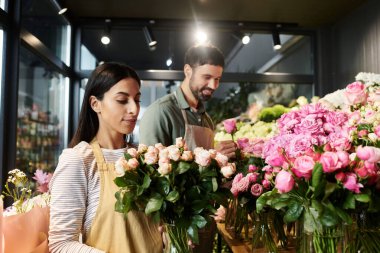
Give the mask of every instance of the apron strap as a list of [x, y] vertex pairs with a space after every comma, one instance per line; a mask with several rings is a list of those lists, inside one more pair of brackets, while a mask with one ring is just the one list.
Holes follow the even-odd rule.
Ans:
[[111, 169], [112, 171], [112, 164], [107, 164], [105, 160], [99, 144], [95, 138], [92, 142], [91, 140], [91, 145], [96, 161], [98, 169], [99, 170], [106, 170]]

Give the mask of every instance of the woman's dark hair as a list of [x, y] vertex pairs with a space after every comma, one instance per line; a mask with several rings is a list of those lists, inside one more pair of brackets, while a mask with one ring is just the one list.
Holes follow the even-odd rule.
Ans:
[[189, 64], [192, 68], [200, 66], [207, 64], [224, 67], [225, 63], [224, 60], [224, 56], [222, 52], [216, 47], [210, 44], [206, 44], [204, 45], [197, 45], [190, 47], [187, 51], [185, 55], [184, 63]]
[[97, 67], [92, 73], [86, 85], [77, 129], [68, 147], [73, 147], [82, 141], [91, 142], [98, 130], [99, 126], [98, 116], [93, 110], [90, 105], [90, 97], [94, 95], [97, 99], [102, 100], [105, 93], [120, 81], [126, 78], [132, 78], [136, 80], [140, 87], [141, 82], [136, 72], [130, 67], [124, 64], [115, 62], [108, 62], [110, 63], [105, 63]]

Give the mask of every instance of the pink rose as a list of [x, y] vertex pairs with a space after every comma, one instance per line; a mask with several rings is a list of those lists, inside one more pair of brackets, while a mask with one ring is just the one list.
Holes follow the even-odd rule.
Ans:
[[358, 131], [358, 136], [362, 138], [368, 135], [369, 131], [368, 133], [368, 130], [363, 129], [363, 130]]
[[224, 128], [227, 133], [232, 134], [237, 131], [236, 123], [236, 119], [232, 118], [234, 119], [228, 119], [223, 121]]
[[251, 194], [256, 197], [258, 197], [262, 194], [263, 190], [263, 186], [257, 183], [251, 186]]
[[178, 147], [174, 145], [172, 145], [167, 148], [167, 149], [169, 153], [169, 155], [168, 155], [170, 159], [174, 161], [178, 161], [180, 159], [181, 155], [181, 153]]
[[355, 82], [353, 83], [352, 83], [347, 86], [345, 91], [344, 94], [348, 102], [348, 104], [353, 105], [365, 102], [367, 98], [367, 94], [365, 90], [365, 86], [363, 83], [359, 82]]
[[191, 151], [186, 150], [186, 151], [183, 152], [181, 156], [181, 160], [186, 161], [192, 161], [193, 159], [193, 155]]
[[292, 190], [295, 182], [292, 176], [288, 171], [282, 170], [277, 175], [275, 181], [275, 188], [277, 188], [280, 193], [286, 193]]
[[326, 152], [322, 154], [319, 161], [320, 161], [323, 167], [323, 171], [326, 173], [328, 173], [336, 171], [338, 169], [339, 169], [338, 165], [339, 159], [337, 154], [333, 152]]
[[129, 168], [132, 170], [136, 169], [139, 165], [139, 163], [137, 159], [136, 158], [133, 158], [129, 159], [127, 163]]
[[254, 183], [256, 182], [259, 175], [259, 173], [248, 173], [246, 177], [247, 177], [250, 183]]
[[270, 181], [269, 181], [265, 179], [263, 180], [261, 181], [263, 182], [261, 182], [263, 186], [265, 189], [269, 189], [271, 185]]
[[355, 173], [347, 173], [346, 175], [346, 179], [343, 184], [344, 188], [345, 188], [351, 191], [356, 193], [360, 193], [360, 188], [363, 188], [363, 186], [362, 184], [357, 182], [357, 177]]
[[146, 154], [145, 152], [144, 158], [144, 162], [149, 165], [151, 165], [157, 163], [158, 159], [158, 154], [154, 152], [147, 152]]
[[185, 141], [182, 137], [178, 137], [177, 139], [176, 137], [176, 145], [174, 146], [177, 146], [179, 148], [183, 148], [185, 145]]
[[266, 163], [274, 167], [281, 167], [285, 161], [284, 157], [282, 155], [276, 154], [272, 154], [274, 155], [267, 156], [265, 160]]
[[337, 181], [342, 182], [344, 181], [346, 177], [344, 173], [342, 172], [340, 172], [336, 174], [335, 177]]
[[361, 178], [366, 178], [368, 175], [369, 174], [366, 168], [364, 167], [366, 166], [361, 166], [363, 167], [357, 168], [354, 169], [356, 174]]
[[237, 190], [240, 192], [244, 192], [248, 191], [248, 189], [250, 185], [249, 178], [245, 177], [243, 177], [236, 185]]
[[358, 146], [356, 152], [357, 156], [359, 159], [373, 163], [376, 163], [380, 161], [380, 149], [375, 147], [369, 146], [361, 147], [363, 146]]
[[162, 143], [158, 143], [153, 146], [158, 149], [160, 151], [166, 148], [165, 147], [165, 146], [162, 145]]
[[127, 152], [132, 158], [136, 158], [138, 155], [138, 151], [134, 148], [129, 148], [128, 150], [127, 148]]
[[160, 167], [156, 170], [163, 176], [164, 176], [168, 174], [172, 171], [172, 165], [169, 163], [162, 163], [158, 166]]
[[146, 152], [148, 148], [147, 145], [143, 144], [139, 144], [138, 147], [138, 151], [140, 154]]
[[249, 165], [248, 170], [249, 172], [253, 172], [258, 170], [258, 168], [254, 165], [250, 164], [252, 165]]
[[220, 168], [221, 167], [226, 166], [228, 162], [228, 157], [218, 152], [216, 155], [215, 159], [217, 162]]
[[198, 151], [195, 154], [195, 162], [201, 166], [205, 167], [209, 166], [211, 162], [211, 158], [210, 153], [206, 150], [203, 149]]
[[126, 160], [125, 160], [124, 156], [122, 157], [120, 157], [115, 163], [115, 172], [117, 177], [121, 177], [125, 175], [125, 171], [128, 169], [128, 165]]
[[380, 136], [380, 125], [377, 125], [375, 128], [374, 132], [379, 138]]
[[230, 178], [236, 171], [236, 165], [233, 163], [228, 163], [227, 165], [222, 167], [221, 170], [221, 172], [225, 178]]
[[294, 163], [294, 166], [293, 171], [297, 177], [303, 177], [306, 179], [310, 179], [312, 174], [312, 172], [315, 164], [314, 159], [308, 156], [299, 156], [301, 157], [297, 157]]

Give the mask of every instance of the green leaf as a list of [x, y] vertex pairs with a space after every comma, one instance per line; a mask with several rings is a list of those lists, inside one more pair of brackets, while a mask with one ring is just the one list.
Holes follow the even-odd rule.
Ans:
[[144, 188], [138, 185], [136, 188], [136, 196], [139, 196], [143, 194], [144, 192]]
[[218, 183], [216, 178], [214, 176], [212, 179], [213, 192], [217, 191], [218, 187]]
[[156, 181], [157, 188], [156, 188], [159, 194], [160, 193], [162, 195], [168, 195], [170, 191], [170, 184], [167, 178], [165, 177], [161, 177], [157, 178], [157, 183]]
[[312, 179], [311, 179], [313, 190], [314, 188], [314, 193], [315, 197], [318, 197], [322, 192], [324, 186], [322, 181], [323, 177], [323, 168], [321, 164], [320, 163], [316, 163], [313, 169], [312, 174]]
[[325, 186], [325, 193], [322, 201], [326, 200], [336, 189], [338, 187], [336, 183], [333, 183], [327, 182]]
[[134, 158], [128, 153], [124, 153], [124, 156], [127, 161], [132, 158]]
[[149, 175], [145, 174], [143, 181], [142, 188], [144, 189], [148, 189], [152, 180], [150, 179]]
[[191, 168], [191, 164], [187, 162], [183, 161], [180, 161], [178, 164], [178, 174], [182, 174], [186, 172]]
[[289, 208], [287, 211], [284, 216], [284, 220], [286, 223], [293, 222], [299, 219], [299, 218], [302, 213], [304, 208], [299, 202], [293, 201], [289, 203]]
[[366, 203], [370, 202], [370, 196], [367, 194], [355, 194], [354, 196], [357, 201], [359, 202]]
[[206, 227], [207, 221], [203, 216], [199, 215], [194, 215], [192, 218], [191, 224], [194, 225], [195, 225], [199, 228], [203, 228], [205, 225]]
[[271, 201], [271, 207], [277, 210], [279, 210], [284, 207], [288, 206], [290, 201], [289, 196], [286, 195], [286, 197], [279, 196], [281, 197], [277, 198], [276, 198]]
[[198, 214], [203, 211], [208, 202], [209, 201], [201, 200], [196, 200], [191, 203], [191, 207], [193, 211], [193, 213], [197, 213]]
[[323, 213], [321, 217], [320, 216], [321, 223], [325, 226], [332, 227], [330, 226], [334, 226], [339, 223], [338, 217], [336, 213], [337, 213], [334, 207], [334, 210], [330, 210], [330, 208], [326, 208]]
[[198, 229], [196, 225], [192, 225], [188, 227], [187, 232], [193, 242], [193, 243], [198, 244], [199, 244]]
[[343, 208], [346, 209], [354, 209], [356, 208], [355, 201], [355, 197], [353, 193], [351, 192], [349, 192], [346, 197], [343, 204]]
[[165, 199], [168, 201], [173, 202], [171, 203], [175, 203], [180, 197], [180, 193], [179, 195], [178, 191], [174, 190], [172, 191], [167, 195]]
[[353, 223], [352, 222], [352, 219], [350, 215], [346, 212], [340, 208], [336, 207], [335, 208], [336, 212], [339, 217], [345, 222], [349, 224]]
[[163, 203], [163, 200], [161, 196], [155, 196], [151, 198], [150, 198], [147, 204], [145, 209], [145, 213], [148, 215], [154, 212], [159, 210], [161, 207]]
[[127, 183], [125, 177], [116, 177], [114, 180], [115, 184], [119, 187], [123, 187], [127, 186]]

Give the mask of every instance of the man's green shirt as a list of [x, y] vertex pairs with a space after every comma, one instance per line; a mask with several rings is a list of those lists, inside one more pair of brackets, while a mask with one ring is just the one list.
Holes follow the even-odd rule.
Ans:
[[203, 103], [199, 102], [199, 104], [197, 112], [193, 112], [188, 104], [180, 87], [176, 88], [176, 95], [173, 93], [167, 95], [157, 100], [147, 108], [147, 109], [144, 113], [139, 125], [139, 143], [149, 145], [153, 145], [157, 143], [162, 143], [165, 147], [174, 144], [177, 137], [184, 137], [185, 133], [185, 122], [181, 110], [181, 109], [185, 109], [189, 125], [196, 125], [210, 128], [210, 129], [214, 130], [212, 121], [207, 114]]

